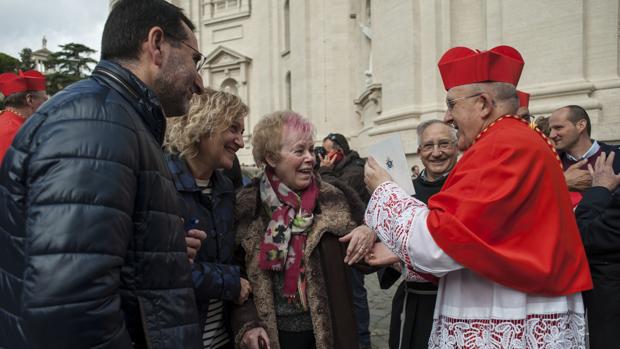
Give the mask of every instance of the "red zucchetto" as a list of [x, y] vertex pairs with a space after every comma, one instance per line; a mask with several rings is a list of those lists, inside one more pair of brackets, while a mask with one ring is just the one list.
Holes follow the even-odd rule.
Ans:
[[520, 53], [515, 49], [506, 45], [493, 48], [487, 51], [476, 50], [464, 47], [455, 47], [447, 51], [440, 59], [438, 65], [444, 85], [446, 90], [456, 86], [464, 85], [481, 82], [504, 82], [512, 84], [516, 86], [519, 80], [524, 65], [524, 61]]

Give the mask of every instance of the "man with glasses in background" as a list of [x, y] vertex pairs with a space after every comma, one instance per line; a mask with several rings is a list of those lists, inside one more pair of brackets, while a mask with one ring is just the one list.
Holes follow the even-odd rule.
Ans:
[[[392, 308], [389, 331], [389, 349], [424, 349], [428, 347], [428, 340], [432, 329], [434, 309], [437, 297], [437, 285], [421, 277], [402, 282], [394, 294]], [[457, 162], [458, 155], [456, 130], [440, 120], [432, 119], [417, 125], [418, 153], [424, 167], [420, 175], [413, 180], [415, 191], [414, 197], [424, 203], [428, 203], [429, 198], [440, 191], [450, 172]], [[401, 276], [401, 268], [399, 263], [391, 267], [382, 269], [378, 272], [381, 289], [386, 289], [392, 286]]]
[[[0, 262], [0, 348], [201, 348], [202, 344], [183, 221], [178, 214], [176, 190], [161, 150], [167, 117], [184, 115], [188, 110], [191, 96], [203, 92], [202, 79], [198, 71], [204, 58], [198, 51], [193, 25], [180, 9], [163, 0], [119, 0], [112, 9], [103, 30], [101, 60], [89, 78], [68, 86], [38, 110], [18, 133], [0, 169]], [[206, 235], [195, 230], [188, 243], [195, 249]]]

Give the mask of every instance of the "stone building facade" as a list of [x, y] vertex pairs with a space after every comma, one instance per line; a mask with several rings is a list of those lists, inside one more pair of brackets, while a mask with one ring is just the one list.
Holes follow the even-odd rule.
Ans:
[[454, 46], [488, 49], [503, 44], [514, 46], [523, 54], [526, 63], [518, 89], [531, 93], [530, 110], [535, 116], [550, 114], [555, 108], [569, 104], [577, 104], [586, 108], [593, 121], [593, 138], [617, 143], [620, 139], [620, 111], [619, 0], [262, 0], [169, 0], [183, 9], [196, 25], [200, 49], [209, 59], [204, 74], [205, 84], [237, 93], [249, 106], [251, 111], [246, 124], [246, 148], [239, 153], [242, 163], [253, 163], [250, 148], [251, 130], [261, 116], [278, 109], [292, 109], [311, 119], [317, 127], [317, 142], [330, 132], [340, 132], [350, 139], [351, 146], [365, 156], [369, 145], [393, 133], [400, 133], [409, 162], [417, 162], [416, 126], [422, 121], [433, 118], [442, 118], [445, 111], [445, 93], [436, 64], [443, 52]]

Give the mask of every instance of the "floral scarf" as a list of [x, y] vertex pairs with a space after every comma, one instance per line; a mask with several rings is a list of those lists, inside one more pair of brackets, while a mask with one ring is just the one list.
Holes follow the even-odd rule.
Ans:
[[311, 184], [299, 195], [285, 185], [274, 173], [272, 168], [267, 167], [260, 181], [260, 193], [261, 199], [271, 213], [271, 219], [268, 224], [263, 240], [260, 245], [259, 265], [262, 270], [284, 271], [284, 279], [283, 296], [295, 299], [299, 293], [299, 300], [303, 306], [306, 302], [303, 254], [307, 237], [307, 233], [313, 222], [313, 212], [318, 198], [319, 190], [317, 184], [313, 177]]

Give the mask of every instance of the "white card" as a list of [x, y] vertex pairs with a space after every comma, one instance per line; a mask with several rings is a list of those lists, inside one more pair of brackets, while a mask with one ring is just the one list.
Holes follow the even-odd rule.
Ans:
[[394, 134], [372, 145], [368, 148], [369, 156], [372, 156], [382, 167], [388, 171], [393, 181], [397, 184], [409, 195], [414, 195], [415, 191], [411, 177], [409, 173], [409, 167], [405, 155], [399, 134]]

